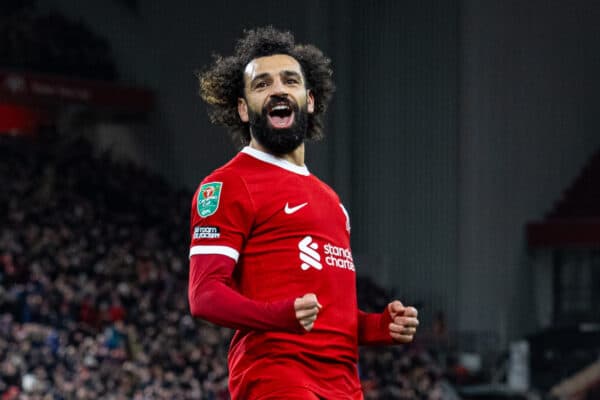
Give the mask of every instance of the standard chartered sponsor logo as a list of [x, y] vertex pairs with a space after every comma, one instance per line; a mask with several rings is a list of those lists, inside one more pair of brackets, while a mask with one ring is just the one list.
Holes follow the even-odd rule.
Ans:
[[327, 244], [324, 246], [325, 258], [325, 262], [327, 265], [334, 266], [339, 268], [346, 269], [353, 271], [355, 270], [351, 251], [347, 248], [338, 247], [331, 244]]
[[312, 241], [312, 236], [307, 236], [299, 242], [298, 247], [300, 251], [299, 256], [300, 260], [304, 262], [301, 265], [302, 270], [307, 270], [312, 266], [318, 270], [322, 270], [322, 265], [320, 262], [321, 257], [319, 253], [317, 252], [318, 248], [318, 244]]
[[[355, 271], [355, 267], [353, 261], [352, 254], [349, 248], [343, 248], [328, 243], [323, 246], [325, 264], [334, 267]], [[322, 270], [323, 266], [321, 262], [321, 255], [318, 251], [319, 245], [313, 240], [311, 236], [307, 236], [299, 242], [298, 247], [300, 251], [299, 257], [302, 262], [301, 269], [305, 271], [312, 267], [318, 270]]]

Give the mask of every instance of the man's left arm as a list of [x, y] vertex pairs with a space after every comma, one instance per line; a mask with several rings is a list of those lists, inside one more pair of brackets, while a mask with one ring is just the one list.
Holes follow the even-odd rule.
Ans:
[[396, 300], [388, 304], [388, 305], [382, 313], [367, 313], [357, 309], [358, 323], [358, 345], [372, 345], [393, 344], [398, 343], [403, 344], [412, 342], [417, 328], [419, 324], [418, 318], [418, 311], [413, 307], [405, 307], [400, 301]]

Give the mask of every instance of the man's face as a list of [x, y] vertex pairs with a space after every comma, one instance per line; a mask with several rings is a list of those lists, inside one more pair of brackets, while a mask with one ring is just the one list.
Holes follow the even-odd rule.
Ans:
[[250, 123], [250, 130], [253, 138], [274, 154], [286, 154], [297, 148], [303, 141], [306, 135], [308, 115], [314, 111], [314, 97], [306, 87], [300, 65], [292, 56], [279, 54], [254, 59], [246, 67], [244, 73], [244, 98], [238, 99], [238, 113], [242, 121]]

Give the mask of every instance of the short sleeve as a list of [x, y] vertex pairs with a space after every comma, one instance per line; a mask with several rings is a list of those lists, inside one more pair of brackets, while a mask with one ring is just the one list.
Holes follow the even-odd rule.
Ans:
[[218, 254], [230, 257], [237, 262], [241, 250], [250, 232], [254, 217], [254, 211], [250, 195], [242, 178], [234, 174], [221, 171], [210, 175], [202, 181], [192, 200], [190, 226], [191, 243], [190, 248], [190, 257], [199, 254]]

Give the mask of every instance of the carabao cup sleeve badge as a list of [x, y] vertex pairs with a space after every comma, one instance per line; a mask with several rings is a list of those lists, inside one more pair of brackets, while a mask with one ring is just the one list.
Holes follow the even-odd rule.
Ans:
[[222, 182], [209, 182], [211, 183], [206, 183], [201, 186], [198, 192], [197, 203], [197, 212], [200, 217], [205, 218], [209, 216], [214, 214], [217, 210], [219, 205], [220, 196], [222, 187]]

